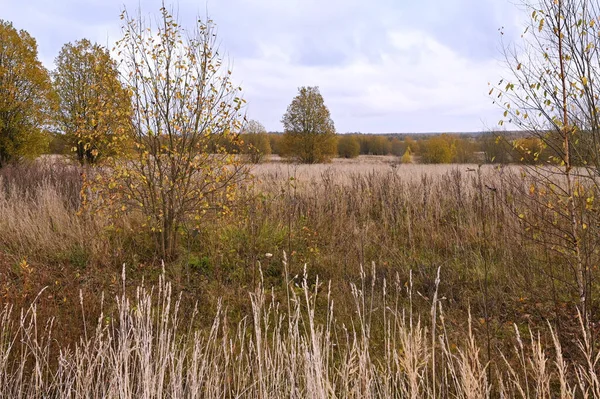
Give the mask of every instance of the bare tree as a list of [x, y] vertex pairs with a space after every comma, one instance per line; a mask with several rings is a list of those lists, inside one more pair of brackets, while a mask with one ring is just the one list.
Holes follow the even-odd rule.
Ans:
[[600, 77], [597, 72], [600, 58], [600, 30], [598, 26], [600, 4], [599, 0], [541, 0], [537, 2], [526, 2], [521, 5], [531, 17], [520, 46], [505, 47], [505, 56], [512, 78], [500, 81], [490, 92], [504, 111], [504, 118], [500, 123], [509, 122], [515, 124], [540, 145], [536, 148], [519, 148], [546, 166], [542, 167], [532, 166], [527, 168], [526, 184], [520, 183], [523, 195], [515, 210], [531, 238], [544, 245], [562, 258], [565, 266], [563, 276], [551, 276], [566, 281], [564, 277], [569, 276], [578, 295], [579, 308], [584, 317], [586, 327], [589, 332], [592, 303], [593, 266], [600, 260], [596, 248], [600, 244], [598, 226], [598, 210], [595, 198], [598, 192], [598, 178], [600, 171], [600, 123], [598, 115], [598, 96], [600, 92]]

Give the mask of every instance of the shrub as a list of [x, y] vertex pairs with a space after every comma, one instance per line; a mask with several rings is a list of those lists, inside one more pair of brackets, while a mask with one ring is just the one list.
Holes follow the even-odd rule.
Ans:
[[251, 163], [259, 163], [263, 161], [264, 157], [271, 154], [271, 150], [270, 141], [267, 135], [266, 130], [263, 125], [256, 121], [252, 120], [247, 123], [247, 124], [242, 131], [241, 139], [243, 143], [242, 146], [242, 153], [248, 156]]
[[421, 157], [422, 163], [438, 164], [443, 163], [451, 163], [455, 152], [447, 138], [441, 136], [437, 136], [428, 139], [422, 143], [422, 150]]
[[110, 173], [100, 170], [90, 184], [101, 199], [92, 205], [118, 216], [124, 212], [137, 211], [142, 213], [146, 219], [145, 228], [154, 235], [157, 253], [164, 259], [173, 259], [177, 253], [177, 244], [182, 231], [199, 227], [209, 208], [226, 214], [238, 183], [247, 177], [247, 170], [240, 159], [232, 154], [226, 144], [236, 144], [243, 117], [241, 112], [244, 102], [239, 96], [240, 88], [233, 84], [230, 74], [216, 48], [217, 42], [214, 22], [198, 20], [194, 31], [185, 30], [163, 6], [159, 25], [151, 25], [147, 21], [132, 19], [126, 11], [122, 15], [124, 36], [117, 44], [121, 60], [121, 66], [126, 72], [126, 86], [133, 99], [131, 140], [136, 144], [130, 162], [114, 161]]
[[413, 162], [412, 152], [410, 147], [407, 147], [406, 150], [401, 159], [401, 162], [404, 164], [409, 164]]
[[355, 136], [351, 135], [341, 135], [338, 141], [338, 155], [343, 158], [355, 158], [359, 156], [360, 152], [360, 144], [358, 140]]

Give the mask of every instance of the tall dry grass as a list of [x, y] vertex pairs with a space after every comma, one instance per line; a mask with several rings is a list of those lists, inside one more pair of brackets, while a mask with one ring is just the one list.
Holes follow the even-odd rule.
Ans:
[[81, 186], [80, 169], [59, 163], [48, 164], [42, 163], [35, 163], [27, 167], [11, 166], [3, 167], [0, 173], [0, 240], [5, 251], [9, 251], [15, 255], [25, 257], [32, 253], [49, 256], [67, 252], [75, 246], [86, 247], [91, 251], [96, 240], [92, 239], [100, 232], [98, 226], [77, 216]]
[[[584, 360], [583, 352], [573, 338], [579, 331], [576, 307], [578, 299], [568, 264], [558, 255], [533, 241], [515, 214], [517, 205], [528, 199], [529, 181], [519, 179], [518, 169], [461, 165], [445, 166], [352, 164], [297, 167], [285, 164], [258, 166], [255, 184], [241, 187], [239, 202], [231, 217], [206, 217], [199, 229], [182, 231], [180, 258], [165, 266], [166, 276], [182, 294], [181, 318], [188, 319], [195, 300], [206, 305], [197, 308], [196, 327], [205, 326], [214, 317], [214, 297], [223, 297], [222, 305], [229, 310], [227, 319], [220, 319], [220, 330], [245, 320], [249, 333], [255, 328], [250, 318], [254, 307], [243, 298], [260, 283], [259, 263], [263, 266], [264, 282], [273, 297], [287, 309], [287, 278], [281, 254], [287, 250], [289, 274], [302, 276], [305, 266], [308, 274], [329, 281], [329, 298], [336, 304], [335, 341], [331, 340], [335, 362], [328, 360], [328, 379], [342, 371], [342, 355], [349, 360], [352, 353], [340, 352], [342, 344], [368, 345], [367, 369], [383, 365], [389, 327], [402, 331], [395, 321], [388, 325], [382, 320], [401, 316], [380, 312], [391, 304], [382, 294], [371, 296], [373, 310], [370, 327], [363, 332], [370, 339], [358, 341], [363, 331], [357, 319], [356, 299], [351, 286], [362, 278], [361, 265], [377, 262], [375, 289], [381, 291], [381, 281], [412, 280], [414, 296], [398, 295], [397, 309], [412, 309], [414, 315], [422, 315], [420, 328], [424, 331], [430, 366], [435, 358], [437, 382], [442, 381], [444, 367], [438, 364], [447, 356], [430, 330], [431, 301], [436, 293], [444, 305], [444, 338], [451, 354], [456, 355], [454, 344], [461, 344], [467, 335], [472, 334], [481, 364], [479, 371], [499, 393], [497, 370], [506, 370], [501, 352], [513, 369], [521, 364], [510, 340], [515, 324], [523, 337], [540, 332], [540, 340], [548, 349], [554, 346], [547, 322], [553, 326], [555, 336], [562, 344], [562, 354], [570, 369]], [[135, 228], [135, 216], [126, 214], [117, 229], [99, 214], [78, 213], [80, 172], [73, 167], [1, 170], [0, 211], [0, 303], [18, 307], [30, 302], [43, 287], [48, 286], [36, 305], [39, 319], [56, 316], [55, 332], [61, 337], [61, 344], [78, 342], [83, 329], [78, 296], [81, 289], [88, 317], [98, 318], [101, 311], [100, 292], [117, 293], [121, 265], [126, 262], [129, 276], [128, 293], [143, 281], [157, 282], [160, 267], [149, 248], [152, 242]], [[314, 324], [327, 327], [328, 302], [319, 298], [314, 303]], [[500, 173], [514, 174], [515, 184], [507, 185]], [[597, 330], [593, 330], [588, 343], [594, 352]], [[399, 334], [389, 349], [390, 355], [398, 349]], [[390, 368], [421, 367], [407, 361], [401, 366], [394, 365]], [[523, 351], [530, 351], [531, 340], [523, 339]], [[444, 284], [436, 291], [437, 270]], [[432, 379], [433, 371], [422, 372], [425, 379]], [[511, 204], [510, 199], [518, 195], [522, 202]], [[344, 339], [343, 324], [347, 326], [349, 339]], [[314, 288], [315, 279], [308, 277], [307, 284]], [[49, 353], [56, 360], [54, 343]], [[414, 317], [413, 328], [420, 321]], [[301, 285], [302, 277], [293, 280]]]
[[[366, 398], [436, 398], [441, 397], [474, 398], [498, 397], [513, 398], [600, 398], [597, 367], [600, 354], [590, 344], [588, 337], [582, 335], [578, 341], [583, 361], [578, 363], [564, 357], [558, 337], [549, 325], [550, 342], [546, 343], [537, 335], [522, 337], [517, 328], [513, 341], [517, 362], [507, 360], [502, 368], [485, 362], [471, 327], [461, 340], [452, 341], [446, 331], [447, 327], [442, 299], [437, 296], [439, 278], [429, 312], [419, 313], [411, 305], [414, 293], [413, 280], [376, 281], [374, 269], [368, 277], [364, 272], [357, 285], [352, 285], [354, 315], [349, 325], [337, 321], [331, 290], [316, 279], [312, 287], [306, 274], [298, 285], [294, 279], [286, 279], [286, 297], [280, 301], [261, 285], [249, 295], [252, 312], [232, 329], [227, 320], [228, 311], [219, 303], [212, 325], [205, 331], [195, 330], [193, 320], [180, 318], [181, 301], [172, 292], [171, 284], [161, 278], [157, 287], [149, 288], [140, 286], [132, 299], [123, 293], [116, 298], [116, 314], [101, 314], [95, 324], [83, 318], [86, 327], [78, 343], [71, 347], [61, 346], [60, 337], [52, 336], [52, 321], [38, 320], [35, 303], [20, 312], [6, 304], [0, 314], [0, 397], [21, 398], [321, 398], [339, 397]], [[326, 313], [319, 315], [318, 300], [326, 301]], [[399, 305], [401, 298], [406, 298], [407, 307]], [[382, 336], [373, 332], [381, 326]], [[513, 357], [500, 353], [503, 358]]]

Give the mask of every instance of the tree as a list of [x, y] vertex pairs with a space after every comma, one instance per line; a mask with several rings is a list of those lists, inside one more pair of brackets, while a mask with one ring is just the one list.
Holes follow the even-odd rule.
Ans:
[[442, 163], [451, 163], [454, 155], [453, 147], [446, 136], [442, 135], [430, 138], [424, 141], [421, 148], [422, 152], [421, 157], [423, 163], [439, 164]]
[[418, 155], [420, 154], [421, 146], [421, 141], [414, 140], [411, 136], [406, 136], [404, 141], [404, 145], [408, 148], [409, 146], [411, 149], [411, 154], [414, 155]]
[[0, 20], [0, 167], [10, 162], [17, 161], [24, 157], [35, 157], [42, 153], [47, 147], [49, 140], [45, 132], [52, 103], [52, 90], [48, 74], [37, 57], [37, 45], [35, 40], [24, 30], [17, 31], [10, 22]]
[[284, 145], [286, 149], [286, 154], [304, 163], [319, 163], [328, 161], [336, 154], [336, 137], [335, 128], [329, 112], [319, 91], [318, 87], [301, 87], [298, 94], [292, 101], [282, 119], [284, 127]]
[[359, 156], [360, 152], [360, 144], [357, 138], [353, 135], [341, 135], [338, 141], [338, 155], [343, 158], [355, 158]]
[[378, 135], [374, 135], [369, 138], [369, 149], [368, 153], [372, 155], [388, 155], [391, 151], [391, 143], [386, 136]]
[[[495, 101], [504, 111], [504, 119], [498, 123], [512, 122], [526, 134], [528, 141], [515, 141], [520, 151], [526, 150], [534, 159], [539, 159], [541, 150], [550, 155], [546, 160], [549, 168], [527, 167], [528, 185], [517, 181], [513, 185], [524, 193], [512, 208], [522, 222], [533, 241], [559, 255], [561, 269], [554, 269], [553, 262], [543, 273], [551, 278], [553, 285], [564, 283], [566, 292], [572, 292], [570, 287], [575, 287], [579, 310], [583, 316], [586, 329], [590, 334], [592, 310], [596, 305], [592, 297], [595, 270], [600, 258], [596, 249], [600, 243], [600, 220], [596, 198], [600, 192], [597, 178], [600, 171], [600, 117], [598, 103], [600, 83], [597, 66], [600, 59], [600, 0], [541, 0], [535, 3], [525, 2], [524, 5], [530, 18], [521, 46], [507, 47], [504, 53], [511, 78], [501, 80], [489, 93], [495, 96]], [[574, 170], [575, 162], [581, 163], [586, 170]], [[529, 142], [533, 148], [523, 148]]]
[[86, 163], [95, 164], [103, 157], [114, 155], [122, 151], [126, 137], [125, 130], [130, 129], [131, 98], [128, 92], [121, 84], [116, 64], [111, 58], [108, 50], [97, 44], [92, 44], [87, 38], [73, 43], [64, 44], [55, 62], [56, 68], [52, 75], [54, 87], [59, 101], [56, 117], [57, 126], [74, 153], [77, 160], [82, 165]]
[[516, 158], [520, 163], [532, 165], [539, 164], [545, 164], [547, 160], [544, 159], [544, 142], [534, 137], [526, 137], [524, 138], [516, 139], [512, 142], [513, 152]]
[[193, 31], [184, 29], [163, 6], [156, 24], [149, 25], [146, 21], [130, 17], [126, 10], [121, 14], [124, 22], [122, 39], [117, 42], [124, 82], [132, 97], [132, 125], [131, 134], [134, 145], [132, 159], [114, 162], [112, 171], [94, 179], [91, 184], [98, 191], [104, 208], [114, 203], [113, 210], [140, 211], [146, 218], [145, 226], [153, 233], [159, 254], [165, 259], [173, 259], [177, 252], [177, 244], [180, 233], [198, 228], [209, 210], [216, 215], [227, 213], [238, 184], [247, 176], [246, 169], [239, 157], [227, 152], [226, 144], [237, 140], [243, 117], [241, 112], [244, 102], [239, 95], [241, 89], [232, 83], [230, 70], [225, 68], [218, 49], [214, 22], [199, 20]]
[[451, 136], [450, 140], [454, 149], [453, 154], [452, 162], [455, 163], [466, 164], [476, 162], [478, 161], [475, 152], [476, 148], [476, 144], [468, 138], [464, 138], [456, 135], [452, 137]]
[[396, 137], [391, 140], [391, 151], [392, 155], [401, 157], [406, 151], [407, 147], [408, 148], [406, 144], [398, 138]]
[[285, 152], [283, 148], [282, 141], [283, 143], [283, 135], [276, 133], [270, 133], [266, 136], [268, 136], [271, 152], [278, 155], [283, 156]]
[[243, 142], [241, 145], [242, 147], [242, 153], [247, 155], [250, 161], [251, 162], [256, 164], [262, 162], [265, 156], [269, 156], [271, 153], [271, 145], [264, 126], [257, 121], [251, 120], [243, 127], [241, 138]]

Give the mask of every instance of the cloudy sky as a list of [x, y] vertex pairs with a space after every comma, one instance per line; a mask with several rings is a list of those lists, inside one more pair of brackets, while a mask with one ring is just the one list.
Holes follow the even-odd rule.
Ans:
[[[501, 61], [499, 28], [504, 27], [508, 37], [519, 36], [522, 15], [511, 0], [181, 0], [171, 3], [184, 26], [191, 27], [197, 14], [203, 17], [207, 14], [217, 23], [221, 46], [232, 62], [234, 79], [243, 87], [248, 117], [260, 121], [271, 131], [282, 131], [281, 117], [300, 86], [319, 86], [339, 132], [446, 132], [479, 131], [495, 127], [502, 114], [488, 96], [488, 82], [495, 82], [505, 74]], [[161, 0], [0, 0], [0, 18], [11, 21], [16, 28], [26, 30], [38, 40], [40, 59], [50, 70], [62, 44], [84, 38], [111, 46], [120, 36], [120, 12], [123, 7], [135, 13], [141, 4], [142, 15], [151, 15], [160, 9]]]

